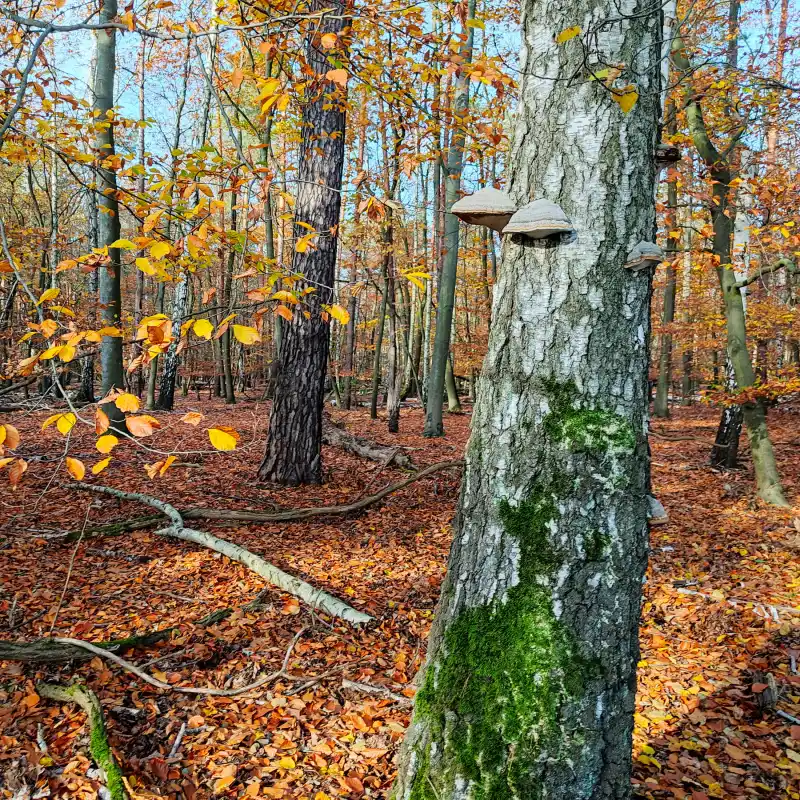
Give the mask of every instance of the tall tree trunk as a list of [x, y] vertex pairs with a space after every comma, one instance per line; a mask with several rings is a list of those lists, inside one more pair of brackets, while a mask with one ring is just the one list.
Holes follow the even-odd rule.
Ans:
[[[98, 189], [95, 195], [101, 211], [98, 217], [98, 245], [106, 248], [120, 238], [120, 225], [116, 177], [113, 112], [116, 63], [116, 30], [112, 27], [95, 30], [96, 52], [96, 66], [94, 80], [94, 109], [97, 115], [95, 145], [100, 163], [97, 176]], [[108, 248], [108, 265], [99, 267], [99, 298], [102, 322], [105, 327], [119, 327], [121, 322], [121, 261], [119, 248]], [[124, 389], [123, 341], [121, 336], [103, 336], [101, 346], [102, 392], [104, 396], [113, 389]], [[101, 24], [117, 20], [117, 0], [101, 0], [98, 22]], [[113, 402], [102, 406], [115, 428], [123, 426], [124, 415]]]
[[[93, 355], [88, 355], [83, 361], [81, 372], [81, 383], [75, 398], [77, 403], [94, 403], [95, 399], [95, 359]], [[89, 227], [88, 239], [91, 247], [95, 249], [98, 245], [98, 221], [99, 211], [93, 190], [88, 190], [86, 194], [85, 206]], [[96, 313], [98, 286], [98, 270], [93, 270], [88, 277], [88, 322], [91, 327], [96, 327]]]
[[[463, 168], [469, 100], [470, 75], [467, 68], [472, 59], [474, 27], [469, 26], [460, 53], [462, 70], [456, 81], [453, 105], [453, 128], [447, 160], [445, 183], [444, 254], [439, 284], [436, 329], [427, 398], [424, 436], [435, 437], [444, 435], [442, 402], [452, 333], [454, 300], [459, 247], [459, 219], [449, 212], [450, 207], [459, 199], [461, 173]], [[467, 21], [474, 19], [476, 0], [468, 0]]]
[[303, 108], [297, 196], [295, 208], [295, 236], [299, 239], [309, 232], [298, 223], [309, 225], [319, 234], [315, 248], [293, 254], [292, 272], [305, 277], [307, 285], [317, 290], [306, 296], [306, 310], [310, 316], [297, 312], [292, 323], [286, 326], [279, 359], [279, 367], [264, 459], [259, 470], [260, 479], [291, 485], [320, 482], [322, 478], [321, 449], [322, 417], [329, 345], [329, 324], [322, 314], [321, 304], [331, 302], [335, 272], [345, 139], [345, 92], [325, 77], [330, 68], [329, 58], [336, 50], [325, 50], [319, 43], [320, 36], [329, 33], [339, 34], [345, 27], [345, 0], [314, 0], [308, 5], [312, 12], [332, 7], [334, 14], [324, 17], [307, 41], [306, 59], [312, 73], [305, 91], [306, 102]]
[[[726, 319], [728, 357], [732, 363], [738, 387], [742, 389], [755, 385], [755, 374], [747, 344], [744, 299], [731, 262], [731, 244], [734, 224], [730, 214], [733, 175], [727, 156], [721, 154], [712, 141], [706, 127], [700, 103], [693, 90], [690, 64], [685, 52], [682, 39], [676, 37], [673, 49], [673, 62], [685, 78], [686, 110], [690, 133], [698, 153], [708, 168], [712, 183], [712, 200], [710, 207], [713, 229], [713, 253], [718, 259], [717, 273], [722, 292]], [[787, 502], [783, 492], [774, 451], [767, 427], [765, 406], [760, 399], [745, 405], [743, 409], [744, 422], [747, 429], [758, 492], [762, 499], [773, 505], [786, 506]], [[731, 0], [731, 14], [734, 24], [738, 18], [738, 0]]]
[[[713, 466], [726, 469], [732, 469], [737, 466], [738, 460], [739, 443], [743, 419], [742, 407], [737, 404], [723, 408], [710, 458], [710, 462]], [[734, 370], [730, 359], [726, 359], [725, 367], [726, 377], [726, 387], [730, 393], [736, 390], [736, 380]]]
[[[524, 0], [522, 9], [523, 31], [522, 82], [510, 157], [510, 192], [519, 205], [541, 195], [563, 206], [578, 233], [574, 242], [537, 242], [516, 237], [505, 242], [496, 290], [488, 352], [479, 385], [448, 569], [431, 635], [426, 665], [393, 791], [396, 799], [593, 800], [630, 797], [631, 749], [641, 593], [647, 550], [647, 385], [650, 282], [647, 275], [622, 269], [629, 247], [652, 236], [654, 225], [654, 150], [659, 110], [659, 8], [644, 9], [633, 0]], [[603, 61], [616, 64], [637, 53], [638, 103], [624, 115], [608, 93], [589, 81], [570, 82], [583, 66], [583, 48], [557, 46], [552, 34], [587, 18], [615, 18], [614, 34], [600, 36]]]
[[[138, 147], [137, 158], [142, 170], [137, 179], [137, 190], [140, 203], [144, 203], [145, 184], [146, 106], [146, 56], [147, 38], [143, 36], [140, 43], [138, 72], [139, 86], [139, 114]], [[134, 309], [134, 330], [138, 330], [140, 321], [143, 315], [144, 291], [144, 273], [137, 268]], [[144, 372], [141, 363], [136, 369], [136, 392], [138, 396], [142, 395], [144, 387]], [[144, 348], [140, 342], [135, 347], [134, 351], [137, 356], [144, 354]]]
[[[674, 322], [676, 291], [676, 275], [675, 260], [677, 256], [677, 246], [680, 236], [680, 232], [677, 226], [677, 211], [678, 201], [677, 172], [674, 168], [669, 170], [667, 192], [667, 220], [668, 236], [666, 250], [666, 279], [663, 297], [662, 324], [663, 328], [660, 339], [659, 368], [656, 396], [654, 406], [654, 417], [663, 418], [669, 417], [669, 396], [672, 380], [672, 361], [673, 339], [669, 326]], [[670, 133], [674, 133], [676, 126], [674, 121], [677, 111], [671, 103], [666, 115], [670, 118]]]

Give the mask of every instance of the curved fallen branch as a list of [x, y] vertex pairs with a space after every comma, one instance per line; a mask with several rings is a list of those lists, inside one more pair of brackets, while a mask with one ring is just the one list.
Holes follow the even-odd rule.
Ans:
[[37, 685], [37, 693], [43, 697], [64, 703], [75, 703], [86, 713], [89, 726], [89, 751], [100, 773], [112, 800], [127, 800], [128, 796], [121, 770], [115, 760], [109, 744], [101, 705], [96, 695], [86, 687], [76, 684], [65, 687], [55, 684], [41, 683]]
[[[265, 523], [302, 521], [313, 517], [342, 515], [358, 512], [378, 502], [387, 496], [431, 474], [445, 469], [462, 467], [465, 463], [462, 459], [445, 462], [438, 462], [415, 473], [402, 480], [386, 486], [377, 493], [343, 505], [296, 509], [274, 512], [262, 512], [201, 508], [189, 508], [179, 512], [183, 519], [210, 519], [223, 521]], [[158, 523], [160, 518], [153, 515], [134, 519], [111, 523], [86, 530], [84, 536], [116, 535], [129, 531], [150, 527]], [[74, 541], [79, 535], [80, 531], [71, 531], [65, 537], [66, 541]]]
[[157, 688], [183, 694], [228, 697], [240, 695], [261, 687], [279, 678], [294, 679], [286, 671], [293, 650], [297, 642], [307, 629], [302, 627], [294, 636], [286, 652], [280, 669], [245, 686], [233, 689], [221, 689], [214, 687], [188, 687], [174, 686], [158, 679], [117, 655], [82, 640], [70, 638], [56, 638], [54, 641], [86, 650], [90, 653], [112, 661], [141, 680]]
[[[0, 641], [0, 660], [15, 661], [43, 664], [60, 664], [90, 660], [93, 654], [85, 648], [51, 638], [45, 638], [30, 642], [12, 642]], [[92, 643], [95, 647], [118, 654], [134, 649], [145, 649], [169, 638], [177, 628], [171, 627], [144, 634], [104, 642]], [[205, 627], [217, 624], [233, 614], [236, 609], [229, 607], [211, 612], [193, 624]], [[253, 611], [259, 607], [264, 593], [264, 589], [255, 598], [241, 607], [245, 612]]]
[[79, 482], [73, 485], [79, 489], [113, 496], [121, 499], [142, 503], [158, 510], [168, 517], [172, 524], [157, 531], [158, 535], [165, 535], [204, 546], [244, 565], [273, 585], [301, 599], [314, 608], [354, 624], [361, 624], [373, 620], [371, 616], [357, 610], [335, 597], [287, 573], [248, 550], [240, 546], [206, 532], [185, 528], [182, 515], [172, 505], [147, 495], [119, 490], [105, 486], [97, 486]]
[[[86, 661], [92, 656], [84, 650], [54, 638], [45, 638], [30, 642], [12, 642], [0, 641], [0, 660], [17, 661], [44, 664], [61, 664], [73, 661]], [[118, 653], [133, 649], [144, 649], [168, 638], [174, 629], [169, 628], [138, 636], [133, 636], [121, 639], [97, 643], [96, 647], [105, 651]]]

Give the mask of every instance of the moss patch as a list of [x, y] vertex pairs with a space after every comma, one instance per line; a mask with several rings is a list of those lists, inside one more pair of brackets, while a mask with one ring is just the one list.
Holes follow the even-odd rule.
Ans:
[[[548, 579], [562, 562], [562, 555], [550, 545], [548, 524], [558, 517], [556, 498], [551, 488], [536, 487], [517, 508], [503, 501], [498, 512], [508, 534], [516, 538], [521, 550], [519, 582], [508, 591], [505, 601], [466, 610], [451, 625], [445, 634], [444, 657], [427, 673], [425, 682], [417, 696], [416, 713], [428, 721], [434, 742], [445, 748], [444, 767], [475, 783], [474, 796], [482, 800], [499, 800], [511, 794], [533, 800], [542, 794], [536, 778], [535, 761], [546, 751], [549, 758], [579, 742], [565, 740], [560, 713], [565, 701], [582, 693], [587, 679], [597, 674], [598, 662], [583, 657], [573, 635], [554, 615]], [[445, 788], [452, 783], [436, 773], [427, 754], [418, 754], [420, 762], [411, 792], [411, 800], [443, 800]]]
[[574, 382], [559, 383], [553, 380], [544, 382], [544, 387], [550, 401], [551, 410], [543, 422], [544, 428], [553, 440], [562, 443], [573, 451], [606, 454], [632, 453], [636, 446], [636, 436], [630, 424], [619, 415], [606, 409], [575, 408], [575, 403], [578, 393]]

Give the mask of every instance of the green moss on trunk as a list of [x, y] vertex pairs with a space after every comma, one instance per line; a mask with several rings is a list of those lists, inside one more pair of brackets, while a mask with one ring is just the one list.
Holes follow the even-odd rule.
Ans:
[[[501, 599], [462, 611], [446, 629], [438, 658], [430, 665], [416, 700], [416, 716], [425, 722], [436, 749], [415, 753], [418, 760], [409, 800], [447, 800], [458, 777], [470, 781], [474, 800], [504, 800], [510, 796], [532, 800], [544, 796], [536, 764], [544, 759], [565, 762], [585, 744], [581, 729], [563, 717], [564, 706], [587, 691], [587, 684], [601, 675], [600, 660], [586, 655], [569, 627], [555, 615], [551, 586], [553, 576], [569, 556], [555, 548], [551, 541], [551, 525], [559, 516], [558, 503], [576, 489], [576, 482], [564, 466], [560, 472], [551, 465], [547, 480], [535, 485], [517, 507], [502, 499], [497, 510], [505, 532], [519, 544], [518, 580]], [[634, 452], [637, 438], [627, 421], [607, 410], [575, 408], [575, 385], [550, 382], [545, 387], [551, 410], [543, 422], [544, 435], [567, 449], [607, 465], [613, 477], [618, 471], [618, 456]], [[600, 560], [610, 540], [600, 530], [583, 544], [588, 561]]]

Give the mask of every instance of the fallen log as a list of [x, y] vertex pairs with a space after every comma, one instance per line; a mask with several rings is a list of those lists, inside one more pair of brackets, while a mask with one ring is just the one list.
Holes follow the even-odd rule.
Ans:
[[[85, 661], [92, 658], [93, 654], [85, 648], [52, 638], [44, 638], [30, 642], [12, 642], [0, 641], [0, 660], [16, 661], [51, 665]], [[140, 635], [135, 635], [110, 641], [91, 643], [96, 647], [120, 655], [130, 650], [146, 649], [168, 638], [178, 628], [170, 627]], [[207, 627], [221, 622], [234, 613], [235, 608], [223, 608], [210, 613], [194, 623], [199, 626]], [[264, 595], [263, 590], [252, 600], [242, 606], [242, 610], [249, 611], [258, 608]]]
[[[445, 469], [462, 467], [464, 463], [463, 459], [436, 463], [417, 472], [400, 481], [388, 485], [376, 493], [344, 505], [284, 510], [276, 512], [261, 512], [203, 508], [191, 508], [178, 511], [183, 519], [202, 519], [220, 521], [266, 523], [300, 521], [320, 516], [344, 515], [360, 511], [378, 502], [387, 496], [431, 474]], [[121, 521], [86, 529], [83, 534], [84, 538], [105, 535], [116, 535], [129, 531], [150, 527], [157, 524], [161, 518], [156, 516], [147, 516]], [[68, 532], [64, 540], [74, 542], [80, 535], [80, 530]]]
[[[17, 661], [44, 664], [61, 664], [73, 661], [87, 661], [93, 656], [84, 649], [60, 642], [52, 638], [45, 638], [30, 642], [12, 642], [0, 641], [0, 660]], [[134, 649], [144, 649], [168, 638], [175, 628], [169, 628], [142, 635], [135, 635], [127, 638], [97, 643], [97, 647], [112, 652], [119, 653]]]
[[65, 687], [57, 684], [41, 683], [37, 685], [37, 693], [42, 697], [64, 703], [75, 703], [86, 713], [89, 726], [89, 751], [100, 773], [111, 800], [127, 800], [128, 795], [122, 773], [111, 751], [101, 705], [95, 693], [78, 683]]
[[283, 571], [245, 548], [217, 537], [209, 533], [184, 527], [183, 515], [170, 504], [144, 494], [122, 491], [105, 486], [99, 486], [78, 482], [72, 485], [79, 490], [90, 491], [144, 504], [161, 511], [172, 524], [155, 532], [160, 535], [168, 536], [204, 546], [244, 565], [276, 587], [301, 599], [312, 607], [353, 624], [362, 624], [373, 620], [371, 616], [357, 610], [335, 597]]
[[409, 456], [402, 452], [400, 448], [387, 446], [351, 434], [340, 425], [332, 421], [329, 417], [325, 416], [323, 422], [322, 440], [324, 444], [337, 447], [366, 459], [381, 463], [387, 466], [394, 465], [404, 468], [413, 468], [413, 463]]

